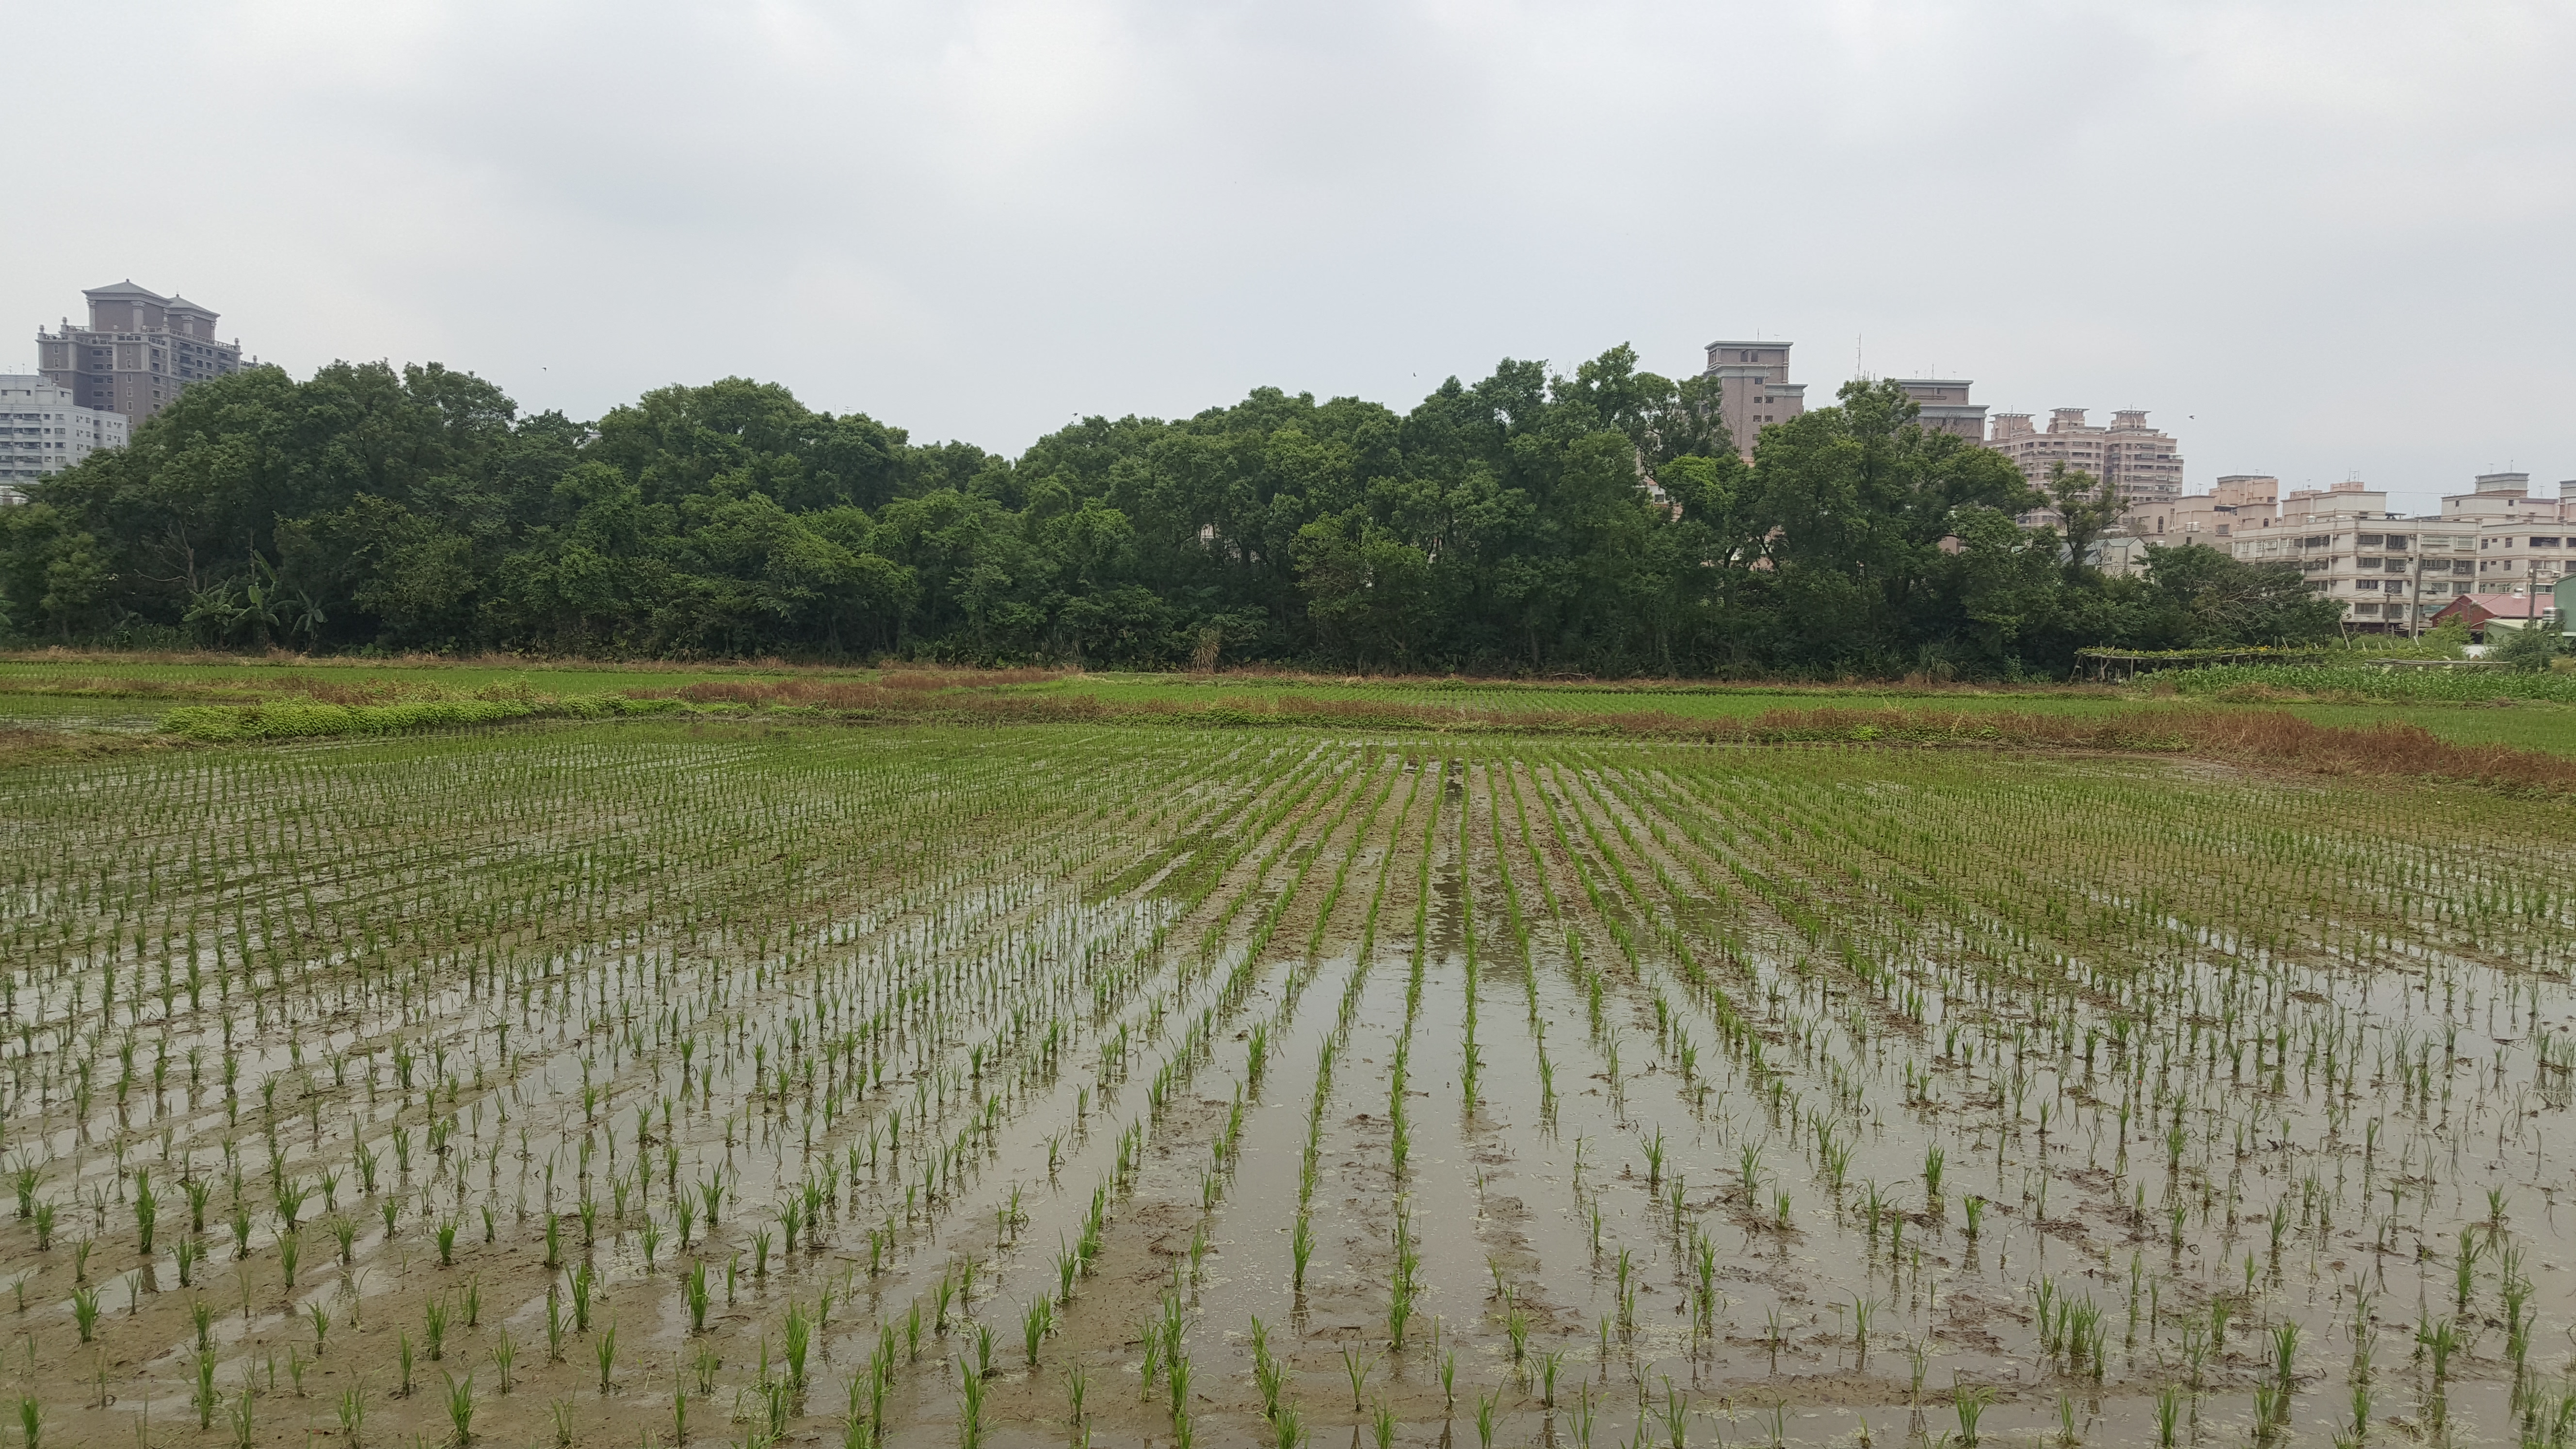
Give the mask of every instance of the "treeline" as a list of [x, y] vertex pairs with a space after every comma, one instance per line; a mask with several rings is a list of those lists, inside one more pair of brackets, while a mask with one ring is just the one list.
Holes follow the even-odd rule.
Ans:
[[[517, 650], [592, 656], [872, 656], [1149, 667], [1266, 661], [1373, 670], [1686, 675], [2059, 675], [2084, 644], [2172, 647], [2330, 638], [2336, 614], [2288, 569], [2246, 567], [2205, 548], [2161, 552], [2147, 580], [2110, 580], [2068, 558], [2070, 540], [2012, 522], [2038, 499], [2001, 455], [1915, 424], [1915, 406], [1892, 384], [1849, 384], [1835, 405], [1765, 430], [1748, 466], [1715, 420], [1713, 382], [1640, 373], [1624, 346], [1561, 376], [1512, 360], [1472, 386], [1451, 379], [1410, 411], [1268, 390], [1181, 421], [1088, 418], [1009, 458], [962, 443], [921, 444], [871, 417], [811, 412], [782, 387], [739, 379], [658, 390], [587, 425], [550, 412], [524, 417], [492, 383], [438, 366], [331, 365], [303, 383], [269, 367], [194, 386], [132, 440], [40, 485], [32, 504], [0, 512], [0, 605], [20, 641], [352, 651]], [[2101, 521], [2080, 475], [2062, 489], [2075, 544]]]

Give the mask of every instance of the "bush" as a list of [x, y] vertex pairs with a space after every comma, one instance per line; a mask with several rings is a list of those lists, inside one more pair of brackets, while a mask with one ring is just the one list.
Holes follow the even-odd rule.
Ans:
[[2500, 698], [2576, 704], [2576, 676], [2516, 671], [2500, 667], [2400, 668], [2366, 666], [2246, 665], [2175, 670], [2155, 676], [2159, 684], [2170, 684], [2185, 696], [2249, 699], [2302, 696], [2409, 703], [2478, 703]]
[[2493, 646], [2488, 657], [2521, 672], [2530, 673], [2548, 670], [2563, 648], [2563, 638], [2554, 623], [2534, 625], [2510, 630], [2490, 629]]

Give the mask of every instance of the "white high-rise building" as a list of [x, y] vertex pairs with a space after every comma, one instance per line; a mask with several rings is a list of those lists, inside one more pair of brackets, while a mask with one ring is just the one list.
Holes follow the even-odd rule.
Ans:
[[77, 463], [98, 449], [121, 447], [128, 441], [129, 423], [121, 413], [78, 406], [72, 392], [37, 374], [0, 374], [0, 505], [26, 502], [25, 486]]

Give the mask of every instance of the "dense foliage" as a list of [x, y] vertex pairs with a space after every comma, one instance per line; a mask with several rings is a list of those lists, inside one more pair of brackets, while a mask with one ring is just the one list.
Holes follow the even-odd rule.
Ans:
[[93, 456], [0, 520], [0, 583], [11, 628], [27, 639], [355, 650], [509, 649], [608, 656], [870, 656], [1151, 666], [1269, 659], [1372, 669], [1675, 674], [2060, 674], [2085, 643], [2153, 647], [2294, 641], [2332, 635], [2334, 615], [2285, 568], [2250, 568], [2209, 550], [2164, 551], [2146, 581], [2108, 580], [2074, 562], [2058, 533], [2014, 524], [2038, 499], [2000, 454], [1914, 425], [1915, 407], [1893, 384], [1852, 383], [1834, 405], [1766, 430], [1749, 465], [1714, 421], [1713, 381], [1643, 374], [1623, 346], [1562, 376], [1513, 360], [1473, 386], [1450, 379], [1411, 411], [1269, 390], [1182, 421], [1088, 418], [1007, 459], [961, 443], [922, 445], [871, 417], [811, 412], [780, 386], [738, 379], [657, 390], [587, 426], [551, 412], [526, 417], [490, 382], [437, 366], [331, 365], [302, 383], [271, 367], [194, 387], [120, 451]]

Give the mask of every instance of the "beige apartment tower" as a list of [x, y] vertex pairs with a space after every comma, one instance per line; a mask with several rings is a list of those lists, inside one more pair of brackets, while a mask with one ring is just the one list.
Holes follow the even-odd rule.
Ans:
[[1892, 379], [1918, 406], [1918, 425], [1926, 432], [1945, 432], [1977, 442], [1985, 442], [1987, 427], [1987, 405], [1970, 403], [1969, 396], [1973, 383], [1965, 379], [1924, 378], [1920, 379]]
[[67, 318], [58, 332], [38, 331], [38, 370], [55, 386], [70, 392], [79, 407], [118, 412], [136, 426], [163, 408], [193, 383], [240, 370], [240, 342], [220, 340], [214, 331], [219, 314], [180, 297], [163, 297], [129, 281], [86, 291], [88, 327], [76, 329]]
[[1706, 345], [1707, 365], [1704, 373], [1721, 381], [1719, 409], [1722, 418], [1742, 457], [1750, 462], [1762, 428], [1802, 415], [1804, 384], [1787, 380], [1792, 343], [1779, 341], [1716, 341]]
[[2070, 471], [2082, 471], [2108, 483], [2124, 506], [2124, 524], [2133, 532], [2150, 532], [2156, 510], [2170, 510], [2183, 495], [2184, 461], [2172, 436], [2148, 425], [2144, 410], [2117, 410], [2109, 427], [2088, 424], [2086, 408], [2054, 408], [2045, 430], [2035, 429], [2027, 413], [1996, 413], [1988, 445], [2012, 458], [2035, 488], [2044, 486], [2053, 465], [2061, 463]]
[[1968, 402], [1968, 389], [1977, 386], [1963, 376], [1891, 376], [1890, 382], [1906, 389], [1906, 396], [1914, 400], [1914, 418], [1925, 433], [1952, 433], [1974, 443], [1986, 442], [1986, 405], [1982, 402]]

